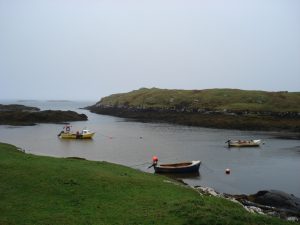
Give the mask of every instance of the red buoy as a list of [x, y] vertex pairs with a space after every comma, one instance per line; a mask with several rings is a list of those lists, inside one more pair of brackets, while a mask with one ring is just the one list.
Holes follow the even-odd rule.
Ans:
[[153, 156], [152, 159], [153, 163], [158, 161], [158, 157], [157, 156]]

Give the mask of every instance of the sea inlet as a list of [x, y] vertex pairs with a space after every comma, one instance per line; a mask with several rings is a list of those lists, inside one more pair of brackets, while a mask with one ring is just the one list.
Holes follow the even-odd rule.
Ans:
[[[199, 185], [213, 187], [216, 191], [232, 194], [252, 194], [265, 189], [276, 189], [300, 197], [300, 180], [299, 176], [300, 166], [300, 140], [289, 138], [288, 134], [278, 132], [244, 131], [183, 126], [164, 123], [146, 123], [131, 121], [121, 118], [94, 114], [80, 108], [94, 104], [94, 102], [74, 102], [38, 101], [19, 102], [15, 101], [1, 101], [0, 104], [22, 104], [37, 107], [43, 110], [49, 109], [56, 110], [71, 110], [86, 114], [89, 119], [85, 121], [71, 123], [73, 130], [87, 128], [97, 133], [92, 140], [62, 140], [56, 136], [63, 128], [63, 124], [40, 124], [33, 126], [16, 126], [0, 125], [0, 142], [13, 144], [27, 152], [33, 154], [60, 157], [78, 157], [98, 161], [107, 161], [125, 165], [146, 172], [153, 173], [153, 168], [147, 169], [154, 155], [158, 157], [160, 163], [169, 163], [196, 160], [202, 160], [199, 174], [193, 174], [189, 176], [178, 176], [186, 183], [193, 186]], [[225, 142], [229, 139], [235, 140], [242, 139], [261, 139], [263, 143], [259, 148], [228, 148]], [[231, 174], [225, 175], [225, 168], [230, 168]]]

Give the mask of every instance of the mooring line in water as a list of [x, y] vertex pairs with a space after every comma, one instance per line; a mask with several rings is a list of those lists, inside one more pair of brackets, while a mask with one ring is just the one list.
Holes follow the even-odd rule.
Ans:
[[[170, 161], [168, 162], [174, 161], [174, 157], [163, 157], [163, 160], [158, 160], [160, 161], [167, 162]], [[148, 161], [140, 164], [133, 165], [130, 165], [130, 167], [135, 167], [144, 165], [149, 164], [150, 165], [153, 163], [149, 161]], [[179, 159], [177, 158], [175, 158], [175, 161]], [[170, 160], [171, 159], [173, 160]]]
[[[98, 134], [101, 136], [111, 139], [118, 138], [115, 136], [110, 136], [100, 132], [96, 130], [95, 132], [98, 136]], [[126, 137], [128, 139], [139, 139], [141, 140], [145, 137], [141, 136], [127, 136], [129, 137], [123, 136]]]
[[116, 137], [106, 135], [106, 134], [101, 133], [97, 131], [96, 130], [97, 136], [99, 134], [100, 135], [107, 138], [112, 139]]
[[[132, 165], [128, 166], [131, 167], [136, 167], [145, 165], [149, 164], [147, 165], [152, 165], [152, 162], [148, 161], [140, 164]], [[162, 162], [163, 161], [169, 161], [165, 159], [171, 158], [172, 157], [167, 157], [169, 158], [163, 158]]]
[[151, 164], [151, 162], [145, 162], [145, 163], [133, 165], [130, 165], [130, 167], [136, 167], [148, 164]]
[[210, 172], [214, 172], [214, 170], [210, 168], [207, 166], [206, 167], [206, 163], [201, 163], [201, 167], [205, 169]]

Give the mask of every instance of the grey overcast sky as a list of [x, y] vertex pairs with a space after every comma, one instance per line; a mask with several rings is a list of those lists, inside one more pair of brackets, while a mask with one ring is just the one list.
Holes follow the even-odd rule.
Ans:
[[185, 89], [233, 88], [253, 90], [280, 91], [300, 91], [300, 0], [294, 0], [89, 0], [0, 0], [0, 99], [47, 99], [98, 100], [102, 97], [115, 93], [125, 92], [144, 87], [151, 87]]

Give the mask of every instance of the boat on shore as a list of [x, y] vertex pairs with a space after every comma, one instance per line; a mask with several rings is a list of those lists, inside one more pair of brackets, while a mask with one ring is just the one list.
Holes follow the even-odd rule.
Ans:
[[92, 139], [93, 135], [94, 137], [95, 132], [91, 132], [90, 130], [86, 129], [80, 130], [82, 131], [72, 132], [71, 130], [71, 126], [65, 126], [62, 131], [58, 134], [58, 138], [59, 137], [63, 139]]
[[198, 172], [200, 167], [201, 161], [197, 160], [199, 161], [184, 162], [169, 164], [160, 164], [154, 163], [153, 166], [156, 174], [157, 173], [193, 173]]
[[229, 140], [225, 143], [228, 143], [228, 147], [259, 147], [261, 143], [261, 140], [234, 140], [236, 141], [232, 140]]

